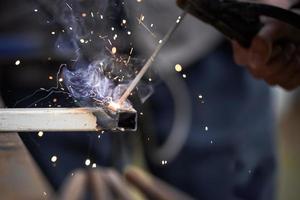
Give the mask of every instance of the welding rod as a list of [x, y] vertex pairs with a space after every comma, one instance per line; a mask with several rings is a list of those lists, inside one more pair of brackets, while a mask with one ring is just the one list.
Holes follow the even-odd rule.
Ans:
[[9, 108], [0, 109], [0, 132], [30, 132], [47, 131], [51, 132], [56, 131], [89, 131], [112, 130], [125, 130], [132, 131], [136, 130], [137, 115], [135, 110], [119, 110], [112, 113], [101, 108], [20, 108], [22, 109], [16, 108], [13, 109]]
[[186, 11], [185, 9], [181, 15], [180, 15], [176, 21], [176, 23], [172, 26], [164, 37], [160, 42], [159, 44], [153, 53], [142, 68], [135, 78], [130, 84], [129, 86], [121, 97], [118, 102], [121, 106], [126, 100], [131, 93], [142, 78], [154, 61], [160, 51], [168, 41], [172, 35], [176, 30], [186, 15]]

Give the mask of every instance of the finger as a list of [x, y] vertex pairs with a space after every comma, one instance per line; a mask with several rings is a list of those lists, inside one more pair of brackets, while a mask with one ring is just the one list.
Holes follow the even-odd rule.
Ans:
[[264, 26], [259, 32], [258, 35], [259, 36], [267, 41], [272, 42], [277, 40], [281, 38], [286, 34], [284, 29], [286, 25], [286, 24], [282, 22], [275, 19], [269, 17], [261, 16], [260, 19]]
[[249, 69], [255, 78], [262, 79], [266, 79], [269, 84], [273, 85], [277, 82], [273, 80], [273, 78], [282, 75], [282, 73], [285, 73], [286, 69], [287, 68], [285, 68], [290, 59], [289, 57], [284, 54], [290, 55], [295, 51], [295, 47], [289, 48], [289, 46], [285, 44], [285, 47], [281, 46], [276, 46], [273, 51], [271, 58], [267, 63], [261, 63], [260, 65], [252, 66], [250, 65]]
[[148, 174], [141, 170], [135, 167], [129, 167], [125, 172], [125, 176], [126, 180], [143, 192], [146, 196], [147, 197], [152, 200], [167, 200], [171, 199], [176, 200], [191, 200], [192, 198], [183, 193], [176, 190], [169, 186], [165, 183]]
[[95, 170], [91, 170], [88, 172], [90, 179], [91, 190], [94, 198], [92, 199], [99, 200], [112, 200], [114, 199], [111, 193], [110, 192], [104, 177], [103, 175], [103, 171], [102, 171], [99, 169]]
[[[264, 66], [271, 58], [275, 57], [277, 53], [278, 47], [277, 41], [285, 35], [283, 28], [283, 23], [279, 22], [279, 21], [268, 18], [263, 18], [265, 22], [264, 26], [257, 35], [257, 36], [253, 38], [250, 49], [250, 64], [249, 66], [253, 68], [258, 68]], [[268, 22], [265, 21], [268, 20]], [[260, 69], [263, 70], [265, 69]]]
[[300, 83], [300, 47], [298, 47], [296, 52], [293, 58], [293, 60], [290, 65], [294, 69], [293, 71], [294, 75], [291, 77], [289, 82], [282, 86], [286, 89], [289, 90], [293, 89], [297, 87], [299, 87]]
[[249, 50], [246, 49], [241, 46], [238, 42], [234, 41], [232, 41], [233, 53], [235, 62], [239, 65], [248, 65], [249, 63]]
[[275, 71], [278, 73], [274, 73], [268, 76], [263, 77], [269, 84], [274, 85], [274, 84], [283, 85], [290, 81], [291, 77], [295, 75], [295, 69], [293, 65], [291, 65], [293, 56], [295, 55], [296, 49], [295, 45], [291, 44], [287, 44], [289, 45], [286, 45], [283, 52], [277, 57], [273, 59], [269, 63], [266, 67], [270, 69], [270, 71]]

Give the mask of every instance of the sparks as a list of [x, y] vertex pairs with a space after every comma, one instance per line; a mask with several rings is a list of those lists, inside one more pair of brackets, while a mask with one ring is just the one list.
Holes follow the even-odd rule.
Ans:
[[115, 47], [113, 47], [111, 51], [113, 53], [111, 54], [116, 54], [117, 52], [117, 48]]
[[56, 162], [58, 158], [56, 157], [58, 156], [52, 156], [51, 158], [51, 162], [54, 163]]
[[87, 166], [89, 166], [91, 163], [90, 159], [86, 159], [85, 164]]
[[38, 134], [39, 137], [42, 137], [44, 135], [43, 131], [39, 131]]
[[175, 70], [178, 72], [181, 72], [182, 70], [182, 66], [180, 64], [176, 64], [175, 66]]
[[18, 66], [22, 63], [20, 62], [22, 61], [18, 60], [16, 62], [15, 60], [15, 65]]

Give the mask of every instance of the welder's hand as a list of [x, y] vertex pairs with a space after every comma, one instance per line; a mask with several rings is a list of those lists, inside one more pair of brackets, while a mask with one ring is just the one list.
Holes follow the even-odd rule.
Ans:
[[300, 86], [300, 31], [284, 23], [268, 18], [262, 18], [262, 21], [265, 25], [253, 40], [250, 48], [246, 49], [241, 46], [236, 42], [233, 42], [234, 57], [237, 64], [246, 66], [254, 77], [264, 80], [271, 85], [278, 85], [286, 89], [290, 90]]

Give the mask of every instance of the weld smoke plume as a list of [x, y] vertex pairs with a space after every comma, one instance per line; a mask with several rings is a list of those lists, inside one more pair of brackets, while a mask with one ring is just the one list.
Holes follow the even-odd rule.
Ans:
[[[141, 62], [135, 59], [131, 59], [129, 63], [123, 58], [107, 53], [107, 46], [111, 47], [105, 39], [98, 36], [103, 34], [109, 39], [112, 34], [110, 28], [115, 27], [114, 34], [117, 34], [121, 37], [126, 30], [121, 30], [125, 27], [118, 27], [121, 20], [114, 20], [118, 19], [115, 15], [123, 16], [120, 12], [120, 6], [113, 1], [93, 1], [88, 5], [84, 5], [91, 9], [96, 9], [88, 14], [89, 17], [81, 17], [84, 10], [85, 10], [79, 1], [64, 1], [60, 3], [62, 9], [60, 18], [63, 23], [68, 34], [67, 37], [63, 36], [59, 38], [58, 43], [66, 44], [71, 42], [71, 47], [76, 51], [76, 61], [73, 66], [65, 67], [62, 71], [62, 76], [66, 87], [73, 98], [77, 100], [81, 106], [98, 106], [113, 101], [117, 102], [126, 89], [128, 83], [135, 77], [136, 67], [141, 67]], [[153, 92], [151, 87], [140, 86], [139, 93], [142, 101], [145, 101], [148, 96]], [[124, 42], [129, 40], [125, 39], [122, 45], [116, 41], [112, 41], [118, 46], [128, 45]], [[125, 101], [125, 106], [130, 106], [129, 101]], [[111, 8], [115, 12], [110, 12]]]

